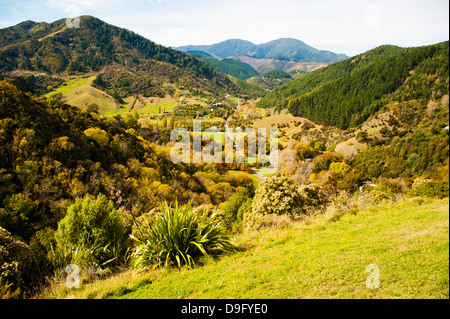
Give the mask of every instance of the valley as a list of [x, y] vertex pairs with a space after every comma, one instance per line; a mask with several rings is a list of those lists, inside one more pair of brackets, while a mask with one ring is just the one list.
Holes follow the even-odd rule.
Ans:
[[[409, 48], [385, 44], [352, 57], [314, 48], [297, 39], [284, 38], [257, 45], [237, 38], [212, 45], [169, 48], [91, 16], [82, 16], [79, 29], [66, 27], [64, 18], [51, 23], [26, 21], [0, 31], [0, 298], [379, 298], [448, 298], [449, 90], [449, 41]], [[375, 288], [366, 286], [367, 266], [375, 264], [381, 268], [381, 286]], [[67, 284], [67, 264], [80, 268], [79, 289]]]

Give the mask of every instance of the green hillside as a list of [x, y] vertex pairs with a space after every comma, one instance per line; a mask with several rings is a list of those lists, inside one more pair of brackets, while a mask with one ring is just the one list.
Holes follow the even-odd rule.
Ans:
[[260, 101], [258, 105], [261, 107], [271, 107], [280, 106], [280, 104], [286, 100], [293, 98], [297, 98], [328, 82], [338, 79], [344, 75], [378, 62], [384, 58], [398, 54], [405, 50], [396, 46], [385, 45], [369, 51], [364, 54], [356, 56], [357, 59], [353, 62], [354, 58], [349, 58], [326, 67], [315, 70], [306, 74], [299, 79], [279, 88]]
[[320, 124], [336, 126], [343, 129], [361, 124], [388, 102], [418, 99], [429, 99], [431, 95], [437, 98], [448, 92], [448, 41], [430, 46], [404, 49], [390, 46], [383, 46], [360, 55], [312, 72], [274, 91], [257, 104], [261, 107], [268, 107], [287, 108], [293, 115], [306, 117]]
[[280, 70], [271, 70], [263, 73], [256, 77], [251, 78], [247, 80], [247, 82], [256, 85], [269, 91], [273, 90], [293, 80], [293, 78], [287, 72]]
[[249, 65], [240, 61], [226, 58], [221, 60], [216, 59], [210, 56], [208, 56], [203, 53], [199, 53], [195, 51], [188, 51], [187, 53], [191, 54], [195, 57], [202, 61], [207, 63], [214, 67], [219, 72], [230, 75], [242, 80], [245, 80], [251, 77], [259, 75], [257, 71]]

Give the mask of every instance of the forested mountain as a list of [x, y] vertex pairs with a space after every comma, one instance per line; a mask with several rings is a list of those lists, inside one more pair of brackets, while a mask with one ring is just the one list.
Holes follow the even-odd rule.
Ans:
[[257, 104], [261, 107], [276, 107], [280, 109], [286, 108], [294, 115], [306, 117], [318, 123], [336, 126], [343, 129], [361, 124], [383, 106], [392, 101], [404, 101], [422, 99], [438, 98], [448, 93], [449, 85], [449, 42], [444, 42], [435, 45], [413, 48], [403, 48], [392, 46], [382, 46], [362, 54], [309, 73], [273, 91]]
[[293, 78], [287, 72], [280, 70], [270, 70], [272, 71], [267, 71], [263, 73], [256, 77], [252, 77], [246, 81], [248, 82], [261, 87], [269, 91], [281, 86], [293, 80]]
[[[88, 16], [81, 16], [80, 28], [66, 28], [65, 19], [58, 20], [50, 24], [27, 21], [15, 26], [0, 30], [0, 73], [7, 74], [18, 69], [49, 74], [57, 74], [74, 75], [92, 72], [112, 72], [119, 67], [134, 75], [140, 83], [139, 89], [162, 95], [166, 94], [167, 84], [204, 91], [216, 95], [224, 95], [228, 92], [238, 90], [230, 80], [212, 67], [185, 53], [164, 47], [132, 32], [106, 23], [96, 18]], [[118, 87], [126, 83], [113, 83]], [[114, 68], [104, 68], [108, 66], [114, 66]]]
[[[223, 260], [232, 274], [228, 261], [243, 260], [239, 265], [244, 275], [254, 261], [247, 258], [254, 253], [270, 249], [278, 232], [289, 253], [283, 262], [302, 253], [288, 232], [308, 231], [313, 238], [317, 232], [341, 227], [352, 218], [365, 227], [369, 213], [386, 219], [382, 223], [392, 225], [389, 203], [404, 197], [419, 197], [401, 203], [402, 207], [414, 202], [417, 207], [434, 197], [448, 197], [449, 159], [449, 42], [414, 48], [385, 45], [340, 62], [345, 56], [317, 50], [296, 39], [281, 39], [260, 45], [241, 40], [230, 40], [212, 46], [186, 47], [187, 53], [160, 46], [128, 30], [116, 27], [89, 16], [82, 16], [79, 28], [67, 28], [64, 18], [49, 24], [28, 21], [0, 30], [0, 298], [74, 297], [80, 290], [91, 298], [97, 295], [87, 286], [93, 282], [105, 298], [118, 297], [149, 287], [158, 294], [158, 284], [166, 274], [181, 280], [188, 269], [199, 266], [208, 270], [222, 253], [237, 255]], [[387, 230], [402, 239], [397, 244], [377, 250], [384, 259], [383, 251], [415, 252], [420, 264], [435, 260], [427, 269], [448, 269], [448, 223], [439, 201], [440, 220], [407, 214]], [[280, 285], [278, 272], [268, 282], [252, 275], [254, 296]], [[448, 279], [443, 275], [428, 289], [448, 298]], [[71, 266], [79, 267], [81, 289], [74, 291], [68, 286]], [[227, 295], [234, 290], [218, 285], [211, 281], [213, 295]], [[442, 233], [433, 245], [417, 226], [426, 219], [423, 233]], [[250, 56], [261, 61], [259, 68], [237, 61]], [[344, 290], [329, 289], [325, 292], [344, 297], [352, 288], [348, 283]], [[428, 276], [422, 272], [413, 283], [422, 289]], [[188, 296], [173, 284], [167, 293], [179, 297]], [[302, 267], [315, 258], [306, 258], [298, 263], [307, 281], [311, 276]], [[275, 263], [276, 257], [267, 253], [260, 267]], [[404, 294], [394, 278], [394, 298]], [[198, 137], [202, 154], [200, 163], [195, 159]], [[334, 277], [342, 289], [343, 272], [336, 272]], [[360, 296], [378, 298], [377, 291], [366, 291]], [[294, 295], [274, 288], [277, 295], [289, 298]], [[178, 128], [188, 129], [188, 135], [174, 136]], [[363, 269], [371, 261], [361, 259], [358, 269]], [[324, 269], [319, 259], [311, 269]], [[197, 283], [200, 270], [190, 272]], [[173, 157], [176, 153], [184, 158], [178, 164]], [[194, 119], [201, 123], [202, 132], [197, 131]], [[167, 266], [167, 272], [149, 270]], [[276, 129], [278, 138], [272, 140], [272, 129]], [[348, 243], [354, 241], [350, 227]], [[423, 248], [433, 253], [422, 256]], [[199, 295], [192, 288], [188, 295]], [[229, 142], [230, 133], [237, 139]]]
[[238, 39], [230, 39], [219, 43], [210, 45], [191, 45], [176, 47], [175, 49], [185, 52], [192, 51], [203, 51], [214, 55], [221, 58], [225, 58], [236, 55], [243, 54], [247, 54], [255, 49], [256, 45], [249, 41]]
[[321, 50], [312, 47], [297, 39], [286, 38], [282, 38], [265, 43], [256, 45], [248, 41], [237, 39], [232, 39], [211, 45], [192, 45], [179, 47], [176, 49], [186, 52], [199, 50], [207, 52], [222, 58], [225, 58], [238, 55], [247, 55], [254, 58], [265, 59], [281, 57], [292, 59], [306, 60], [312, 62], [329, 62], [342, 60], [348, 57], [344, 54], [337, 54], [329, 51]]
[[225, 74], [231, 75], [239, 79], [244, 80], [254, 76], [258, 76], [258, 72], [254, 68], [247, 64], [238, 60], [226, 58], [220, 60], [214, 58], [210, 55], [204, 52], [200, 51], [189, 51], [187, 52], [200, 60], [209, 64], [215, 68], [218, 71]]

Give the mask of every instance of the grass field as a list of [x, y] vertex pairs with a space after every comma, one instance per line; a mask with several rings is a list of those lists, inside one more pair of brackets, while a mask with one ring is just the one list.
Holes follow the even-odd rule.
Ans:
[[[405, 199], [396, 204], [382, 205], [343, 215], [331, 211], [325, 214], [299, 222], [291, 222], [286, 227], [270, 228], [238, 235], [233, 238], [234, 242], [245, 250], [222, 258], [217, 261], [209, 260], [203, 266], [190, 270], [165, 269], [136, 272], [129, 271], [105, 280], [83, 285], [78, 289], [55, 289], [48, 297], [64, 298], [69, 295], [76, 298], [280, 298], [449, 298], [449, 202], [448, 198], [442, 200], [420, 199]], [[365, 270], [370, 265], [376, 265], [379, 270], [380, 288], [367, 288], [366, 281], [371, 274]]]
[[56, 93], [60, 93], [64, 95], [68, 94], [69, 93], [74, 89], [80, 86], [84, 85], [88, 82], [90, 78], [86, 77], [79, 77], [70, 80], [59, 87], [55, 89], [51, 92], [44, 96], [48, 97], [55, 94]]
[[102, 91], [91, 86], [92, 82], [96, 76], [87, 77], [78, 77], [70, 79], [63, 85], [55, 89], [44, 96], [49, 97], [55, 94], [60, 93], [64, 96], [65, 102], [69, 104], [80, 108], [84, 108], [93, 103], [98, 105], [100, 114], [108, 116], [120, 114], [120, 115], [129, 111], [131, 105], [120, 105], [113, 97]]
[[175, 107], [181, 103], [194, 104], [198, 104], [203, 106], [207, 105], [204, 98], [198, 97], [172, 96], [160, 97], [145, 97], [139, 94], [137, 100], [135, 95], [123, 98], [124, 104], [119, 104], [113, 97], [102, 91], [91, 86], [93, 81], [96, 77], [96, 75], [88, 77], [79, 77], [69, 78], [65, 84], [53, 90], [44, 96], [49, 97], [60, 92], [64, 97], [66, 103], [76, 106], [80, 108], [84, 108], [90, 104], [94, 103], [98, 105], [100, 114], [107, 116], [122, 115], [132, 110], [137, 112], [141, 118], [146, 118], [159, 114], [172, 112]]
[[269, 177], [275, 175], [276, 171], [275, 169], [267, 167], [263, 167], [258, 169], [257, 169], [260, 173], [267, 177]]
[[239, 104], [239, 99], [237, 97], [231, 96], [229, 96], [226, 98], [236, 106]]

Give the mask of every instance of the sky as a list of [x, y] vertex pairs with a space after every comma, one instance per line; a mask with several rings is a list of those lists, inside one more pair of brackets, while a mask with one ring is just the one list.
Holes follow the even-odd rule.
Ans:
[[191, 44], [195, 45], [216, 43], [229, 39], [243, 39], [258, 44], [281, 38], [296, 38], [316, 48], [346, 54], [350, 56], [359, 54], [383, 44], [391, 44], [405, 47], [427, 45], [449, 40], [449, 2], [444, 0], [278, 0], [43, 0], [0, 0], [0, 28], [11, 26], [26, 20], [52, 22], [58, 19], [83, 15], [92, 15], [108, 23], [131, 30], [159, 44], [173, 47]]

